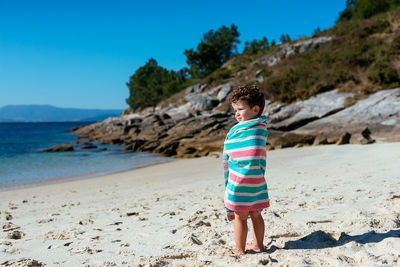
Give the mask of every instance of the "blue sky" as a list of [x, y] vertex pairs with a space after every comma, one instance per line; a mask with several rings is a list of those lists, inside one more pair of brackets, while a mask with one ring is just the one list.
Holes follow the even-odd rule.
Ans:
[[279, 40], [282, 33], [289, 34], [294, 40], [300, 36], [311, 36], [316, 28], [326, 29], [333, 26], [339, 14], [345, 7], [345, 0], [310, 0], [300, 1], [296, 0], [278, 1], [269, 0], [243, 1], [230, 0], [176, 1], [129, 1], [115, 0], [111, 1], [67, 0], [36, 1], [0, 0], [0, 106], [23, 104], [48, 104], [61, 107], [112, 109], [127, 109], [125, 101], [129, 94], [126, 84], [130, 76], [150, 58], [154, 58], [164, 68], [177, 70], [186, 66], [185, 49], [196, 48], [203, 35], [211, 29], [216, 30], [223, 25], [228, 26], [235, 24], [238, 28], [241, 42], [239, 53], [243, 48], [244, 42], [259, 39], [265, 36], [270, 40]]

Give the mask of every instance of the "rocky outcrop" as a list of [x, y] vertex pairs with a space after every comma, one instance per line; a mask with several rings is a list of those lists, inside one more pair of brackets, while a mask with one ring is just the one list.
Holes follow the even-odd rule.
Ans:
[[353, 96], [353, 94], [347, 93], [339, 93], [338, 90], [335, 90], [320, 94], [304, 101], [300, 101], [282, 108], [277, 112], [270, 116], [270, 128], [278, 130], [290, 131], [305, 125], [310, 122], [327, 116], [335, 113], [345, 108], [345, 99]]
[[[400, 88], [378, 92], [346, 108], [345, 99], [353, 95], [335, 90], [318, 95], [307, 100], [288, 105], [266, 101], [264, 112], [269, 116], [269, 132], [267, 149], [276, 149], [297, 146], [358, 143], [356, 144], [369, 144], [379, 140], [392, 140], [397, 136], [396, 141], [400, 141]], [[207, 112], [203, 111], [192, 113], [188, 109], [184, 112], [166, 112], [167, 109], [157, 109], [158, 113], [134, 114], [125, 115], [75, 129], [74, 133], [79, 134], [79, 139], [101, 143], [119, 144], [125, 146], [124, 152], [142, 151], [159, 153], [166, 156], [183, 157], [192, 157], [205, 156], [215, 151], [222, 151], [224, 139], [228, 130], [236, 123], [233, 115], [225, 112]], [[232, 85], [225, 85], [211, 91], [199, 93], [211, 97], [218, 94], [223, 90], [229, 91]]]
[[293, 131], [298, 134], [308, 134], [317, 133], [321, 136], [331, 137], [333, 135], [341, 135], [347, 132], [351, 134], [356, 134], [357, 139], [363, 137], [361, 134], [367, 126], [369, 131], [374, 135], [378, 135], [384, 138], [388, 141], [400, 141], [400, 88], [380, 91], [364, 99], [359, 101], [352, 106], [342, 110], [334, 114], [312, 122], [305, 125]]
[[227, 131], [235, 124], [235, 120], [230, 114], [222, 113], [214, 113], [195, 116], [179, 117], [180, 116], [172, 117], [168, 115], [151, 114], [143, 116], [138, 115], [122, 118], [115, 118], [82, 127], [74, 131], [83, 140], [88, 140], [100, 143], [109, 143], [125, 145], [125, 151], [153, 152], [168, 156], [192, 157], [203, 156], [213, 151], [220, 151], [223, 145], [223, 141]]
[[252, 65], [259, 64], [266, 64], [271, 67], [280, 61], [282, 57], [286, 58], [293, 54], [298, 53], [305, 53], [317, 48], [323, 44], [331, 41], [333, 37], [327, 36], [320, 36], [322, 37], [313, 38], [305, 40], [298, 41], [294, 43], [288, 44], [283, 44], [280, 46], [278, 51], [271, 55], [264, 56], [257, 59], [251, 63]]
[[59, 145], [44, 149], [37, 151], [40, 152], [59, 152], [74, 151], [74, 149], [72, 145], [68, 145], [67, 144], [63, 145]]

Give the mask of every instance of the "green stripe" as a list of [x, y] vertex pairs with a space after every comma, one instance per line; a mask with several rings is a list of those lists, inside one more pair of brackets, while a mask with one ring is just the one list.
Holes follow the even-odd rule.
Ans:
[[229, 201], [236, 202], [253, 202], [258, 200], [267, 199], [268, 199], [268, 193], [264, 193], [254, 196], [236, 196], [228, 194], [227, 193], [227, 198]]
[[265, 184], [262, 185], [257, 187], [239, 186], [234, 185], [228, 180], [227, 188], [233, 192], [248, 193], [256, 193], [261, 191], [262, 190], [267, 190], [267, 185]]

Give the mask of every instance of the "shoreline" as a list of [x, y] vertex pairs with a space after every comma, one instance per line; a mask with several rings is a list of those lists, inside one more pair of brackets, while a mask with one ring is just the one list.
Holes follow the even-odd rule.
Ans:
[[[12, 191], [22, 189], [32, 188], [49, 185], [66, 183], [76, 181], [93, 179], [101, 177], [106, 176], [133, 171], [133, 170], [147, 167], [155, 165], [167, 163], [176, 160], [176, 159], [165, 157], [166, 159], [165, 161], [146, 164], [140, 165], [126, 169], [102, 171], [96, 172], [87, 173], [87, 174], [67, 176], [57, 177], [47, 179], [39, 181], [17, 184], [10, 185], [0, 186], [0, 192]], [[154, 157], [162, 157], [157, 155]]]
[[[265, 238], [266, 252], [233, 257], [229, 252], [234, 245], [233, 224], [227, 222], [223, 199], [223, 171], [221, 158], [208, 157], [177, 160], [95, 178], [9, 191], [0, 192], [0, 218], [4, 230], [0, 234], [0, 258], [11, 265], [26, 264], [33, 260], [48, 265], [77, 266], [83, 265], [98, 266], [130, 266], [134, 265], [185, 266], [254, 266], [267, 263], [273, 266], [297, 265], [332, 266], [363, 265], [394, 265], [400, 262], [400, 195], [397, 189], [400, 185], [400, 142], [368, 145], [333, 145], [289, 148], [267, 152], [267, 182], [272, 205], [262, 212], [266, 227]], [[9, 238], [13, 232], [21, 232], [21, 239]], [[247, 239], [251, 243], [251, 231]]]

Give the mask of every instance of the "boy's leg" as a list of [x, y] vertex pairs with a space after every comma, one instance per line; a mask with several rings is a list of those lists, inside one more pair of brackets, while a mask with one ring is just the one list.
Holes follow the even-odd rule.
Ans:
[[254, 238], [253, 243], [251, 249], [255, 251], [260, 251], [260, 252], [264, 250], [263, 239], [264, 239], [265, 227], [264, 221], [260, 212], [256, 211], [250, 211], [250, 216], [252, 221], [253, 227], [253, 234]]
[[246, 241], [248, 229], [247, 222], [247, 220], [249, 213], [248, 211], [240, 212], [235, 212], [234, 231], [236, 247], [232, 252], [235, 253], [240, 254], [244, 254], [245, 250]]

